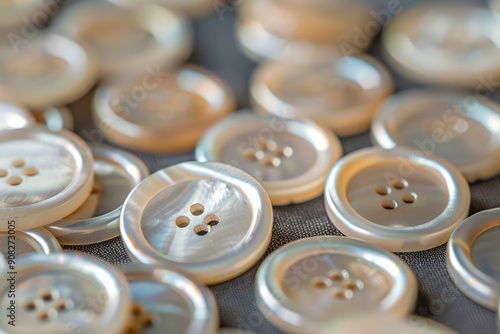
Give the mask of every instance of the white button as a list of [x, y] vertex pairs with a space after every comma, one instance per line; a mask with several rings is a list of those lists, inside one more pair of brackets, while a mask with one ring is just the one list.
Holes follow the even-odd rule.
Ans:
[[[223, 11], [225, 10], [232, 11], [232, 6], [227, 3], [223, 2], [214, 2], [211, 0], [147, 0], [150, 2], [163, 4], [170, 8], [173, 8], [189, 16], [190, 18], [195, 19], [202, 17], [210, 13], [215, 10], [218, 11]], [[144, 0], [109, 0], [113, 3], [120, 5], [132, 5], [137, 3], [144, 2]]]
[[60, 244], [54, 236], [44, 228], [40, 227], [34, 229], [22, 231], [15, 231], [15, 233], [10, 232], [0, 232], [0, 252], [7, 258], [14, 253], [16, 256], [33, 253], [48, 254], [62, 251]]
[[408, 316], [415, 306], [417, 294], [417, 283], [414, 275], [408, 266], [396, 256], [377, 247], [359, 240], [344, 237], [320, 236], [295, 241], [282, 247], [266, 258], [257, 272], [256, 281], [256, 289], [257, 305], [262, 312], [275, 326], [288, 333], [317, 333], [324, 329], [335, 318], [339, 320], [354, 313], [366, 311], [373, 312], [383, 312], [398, 317]]
[[165, 268], [140, 264], [129, 264], [121, 267], [128, 280], [133, 299], [133, 303], [126, 333], [173, 334], [178, 334], [182, 333], [191, 334], [201, 333], [206, 334], [212, 334], [216, 333], [219, 323], [218, 309], [214, 298], [210, 290], [194, 279], [171, 268]]
[[14, 220], [17, 230], [25, 230], [49, 224], [66, 216], [77, 209], [87, 198], [91, 190], [93, 182], [93, 158], [89, 147], [83, 140], [74, 134], [64, 130], [58, 133], [52, 132], [44, 127], [34, 127], [30, 128], [0, 132], [0, 185], [0, 231], [7, 231], [7, 220]]
[[369, 130], [372, 115], [382, 100], [386, 98], [393, 90], [392, 81], [388, 73], [379, 62], [368, 56], [358, 56], [356, 57], [332, 57], [328, 59], [311, 59], [298, 62], [270, 62], [260, 65], [254, 75], [251, 85], [251, 97], [253, 105], [257, 110], [287, 118], [300, 117], [308, 118], [316, 122], [320, 125], [330, 127], [340, 136], [354, 135]]
[[72, 245], [90, 244], [104, 241], [119, 236], [119, 218], [122, 206], [129, 193], [139, 182], [149, 174], [148, 169], [140, 159], [126, 152], [109, 147], [103, 146], [93, 148], [94, 164], [94, 186], [90, 196], [80, 208], [68, 216], [45, 227], [55, 235], [61, 244]]
[[97, 65], [96, 60], [88, 50], [78, 43], [63, 36], [48, 34], [39, 37], [17, 48], [4, 48], [0, 53], [0, 99], [10, 101], [31, 108], [43, 108], [55, 105], [62, 105], [73, 102], [88, 92], [95, 82], [97, 74]]
[[27, 109], [17, 105], [5, 102], [0, 102], [0, 131], [7, 130], [24, 128], [32, 126], [36, 124], [36, 120]]
[[383, 33], [383, 44], [387, 58], [393, 67], [413, 81], [434, 85], [438, 84], [443, 85], [462, 86], [474, 89], [481, 86], [481, 89], [488, 89], [481, 83], [492, 75], [500, 74], [500, 66], [498, 62], [500, 43], [495, 33], [500, 27], [500, 23], [495, 16], [489, 10], [465, 4], [456, 3], [440, 4], [434, 3], [416, 6], [395, 17], [391, 25]]
[[470, 192], [468, 184], [459, 171], [442, 158], [431, 159], [423, 155], [417, 150], [402, 147], [391, 150], [376, 148], [368, 148], [356, 151], [341, 159], [333, 168], [327, 180], [325, 191], [325, 204], [328, 216], [337, 228], [346, 235], [359, 238], [394, 252], [408, 252], [429, 249], [445, 243], [457, 225], [467, 217], [470, 204]]
[[269, 245], [273, 221], [273, 213], [271, 203], [264, 189], [249, 175], [231, 166], [213, 162], [206, 163], [186, 162], [159, 171], [144, 179], [129, 195], [122, 209], [120, 228], [123, 241], [132, 259], [139, 262], [158, 265], [173, 265], [191, 273], [205, 284], [220, 283], [242, 274], [259, 260]]
[[464, 94], [426, 91], [422, 90], [410, 90], [393, 95], [385, 101], [374, 118], [372, 125], [372, 141], [383, 148], [389, 149], [398, 146], [412, 146], [420, 150], [422, 154], [431, 157], [436, 155], [441, 156], [460, 169], [469, 182], [492, 177], [500, 173], [500, 107], [495, 102], [486, 99], [480, 102], [476, 99]]
[[[43, 334], [75, 332], [86, 334], [104, 333], [115, 334], [122, 333], [128, 319], [131, 306], [131, 298], [125, 277], [114, 269], [99, 262], [87, 256], [67, 253], [54, 253], [49, 255], [33, 254], [18, 260], [16, 267], [16, 319], [15, 326], [8, 325], [6, 316], [0, 323], [0, 331], [13, 334], [32, 333]], [[7, 310], [11, 300], [8, 296], [8, 291], [11, 283], [4, 278], [0, 283], [0, 306], [3, 310]]]
[[468, 297], [480, 304], [493, 310], [497, 310], [500, 299], [500, 248], [499, 244], [500, 232], [500, 208], [480, 212], [468, 218], [461, 224], [457, 228], [453, 233], [448, 244], [447, 269], [456, 286], [460, 290]]
[[201, 161], [219, 161], [240, 168], [257, 179], [267, 191], [273, 205], [284, 205], [306, 201], [323, 194], [326, 178], [333, 165], [342, 155], [342, 148], [336, 136], [313, 123], [305, 120], [288, 120], [279, 118], [275, 116], [260, 116], [250, 111], [241, 111], [223, 120], [210, 129], [199, 142], [195, 152], [196, 160]]
[[45, 124], [50, 130], [56, 132], [62, 130], [62, 129], [73, 130], [74, 126], [74, 122], [73, 117], [71, 113], [68, 108], [62, 107], [47, 107], [49, 108], [42, 109], [32, 110], [33, 115], [34, 115], [38, 122]]
[[233, 111], [235, 107], [235, 100], [231, 91], [219, 78], [209, 71], [194, 65], [186, 65], [166, 75], [156, 78], [152, 76], [142, 76], [129, 80], [107, 84], [102, 86], [97, 90], [94, 101], [94, 121], [108, 140], [115, 144], [139, 151], [154, 153], [168, 153], [193, 150], [198, 140], [209, 127]]
[[148, 75], [165, 76], [169, 72], [163, 72], [180, 64], [188, 58], [192, 49], [192, 35], [190, 23], [182, 16], [159, 4], [139, 2], [125, 6], [117, 6], [105, 1], [84, 1], [71, 4], [55, 21], [54, 30], [60, 33], [84, 42], [92, 48], [99, 60], [101, 76], [122, 76], [132, 72], [138, 72], [144, 77]]

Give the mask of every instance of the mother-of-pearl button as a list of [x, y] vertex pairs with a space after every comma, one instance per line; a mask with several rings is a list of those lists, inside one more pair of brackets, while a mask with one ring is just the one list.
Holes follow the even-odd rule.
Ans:
[[21, 106], [5, 102], [0, 102], [0, 131], [7, 130], [24, 128], [35, 125], [36, 121], [32, 114], [28, 110]]
[[345, 235], [359, 238], [394, 252], [416, 251], [433, 248], [446, 242], [457, 225], [467, 217], [470, 204], [470, 192], [468, 184], [460, 172], [448, 162], [440, 158], [430, 159], [417, 150], [401, 147], [390, 150], [378, 148], [368, 148], [356, 151], [341, 159], [333, 168], [327, 180], [325, 190], [325, 204], [328, 216], [335, 226]]
[[223, 282], [239, 275], [247, 270], [259, 260], [269, 245], [273, 223], [273, 213], [271, 203], [265, 191], [257, 181], [242, 171], [232, 166], [214, 162], [201, 163], [195, 162], [185, 162], [159, 171], [146, 178], [130, 193], [122, 209], [120, 225], [121, 235], [129, 254], [134, 261], [150, 264], [174, 266], [191, 273], [205, 284], [213, 284]]
[[24, 231], [6, 232], [0, 232], [0, 251], [6, 258], [15, 260], [16, 257], [21, 255], [33, 253], [50, 254], [50, 253], [62, 251], [62, 248], [57, 240], [49, 231], [42, 227]]

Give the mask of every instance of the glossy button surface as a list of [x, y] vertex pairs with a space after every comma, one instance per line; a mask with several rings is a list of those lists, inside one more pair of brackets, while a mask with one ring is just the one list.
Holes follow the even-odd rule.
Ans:
[[210, 290], [194, 279], [171, 268], [165, 268], [140, 264], [127, 264], [121, 268], [127, 277], [133, 300], [133, 304], [126, 333], [171, 334], [177, 334], [181, 333], [192, 334], [202, 333], [207, 334], [213, 334], [217, 331], [219, 320], [217, 305]]
[[39, 109], [31, 110], [34, 116], [38, 123], [44, 124], [52, 131], [59, 131], [63, 129], [73, 130], [74, 126], [74, 122], [73, 117], [69, 109], [64, 107], [49, 107], [44, 109]]
[[500, 22], [489, 10], [479, 7], [457, 3], [427, 4], [416, 6], [395, 17], [391, 25], [383, 33], [383, 43], [385, 52], [390, 63], [398, 70], [412, 80], [433, 85], [437, 84], [475, 88], [484, 83], [487, 78], [500, 73], [500, 66], [497, 60], [500, 52], [500, 37], [496, 32], [500, 27]]
[[210, 129], [199, 142], [195, 152], [196, 160], [201, 161], [219, 161], [240, 168], [254, 177], [264, 186], [274, 206], [307, 201], [323, 193], [326, 178], [332, 166], [342, 156], [342, 148], [339, 141], [329, 130], [325, 130], [310, 121], [281, 119], [275, 116], [261, 116], [249, 111], [241, 111], [223, 120]]
[[457, 228], [453, 233], [448, 244], [447, 268], [450, 275], [458, 289], [462, 291], [466, 296], [478, 303], [493, 310], [497, 310], [500, 297], [500, 245], [498, 241], [500, 237], [500, 208], [480, 212], [468, 218], [461, 224]]
[[58, 133], [52, 132], [44, 127], [29, 128], [0, 132], [0, 198], [0, 231], [7, 231], [7, 220], [14, 220], [17, 230], [25, 230], [49, 224], [66, 216], [77, 209], [87, 198], [91, 190], [93, 182], [93, 158], [89, 147], [83, 140], [74, 134], [64, 130]]
[[232, 92], [222, 81], [209, 71], [194, 65], [186, 65], [159, 78], [149, 77], [145, 82], [143, 76], [118, 83], [110, 83], [99, 88], [96, 93], [94, 101], [94, 121], [110, 142], [139, 151], [154, 153], [168, 153], [192, 150], [203, 133], [213, 124], [233, 111], [235, 107], [235, 101]]
[[228, 280], [246, 271], [261, 258], [270, 241], [273, 222], [273, 215], [271, 203], [267, 194], [257, 181], [242, 171], [231, 166], [213, 162], [204, 163], [186, 162], [163, 169], [144, 179], [131, 193], [123, 206], [120, 224], [122, 238], [133, 260], [149, 264], [177, 266], [191, 273], [205, 284], [214, 284]]
[[117, 6], [105, 1], [85, 1], [73, 4], [57, 18], [54, 29], [60, 33], [82, 41], [89, 45], [98, 57], [99, 61], [101, 76], [122, 76], [130, 72], [138, 72], [143, 76], [154, 74], [161, 75], [165, 69], [174, 67], [183, 62], [190, 55], [192, 47], [192, 36], [190, 24], [184, 17], [162, 5], [149, 2], [134, 2], [129, 5]]
[[139, 182], [149, 174], [148, 169], [140, 159], [123, 151], [108, 147], [103, 146], [93, 148], [94, 162], [94, 184], [91, 194], [81, 207], [66, 217], [45, 227], [55, 235], [61, 244], [72, 245], [90, 244], [104, 241], [119, 236], [119, 218], [122, 206], [129, 193]]
[[275, 326], [288, 333], [319, 333], [335, 318], [340, 320], [352, 313], [365, 311], [386, 313], [398, 317], [406, 316], [412, 311], [416, 303], [417, 289], [416, 279], [408, 266], [400, 259], [394, 255], [377, 247], [356, 239], [330, 236], [321, 236], [294, 241], [280, 248], [265, 259], [257, 273], [256, 280], [256, 294], [258, 307], [262, 312]]
[[[17, 261], [16, 301], [17, 311], [16, 327], [6, 323], [10, 320], [5, 316], [0, 319], [0, 331], [13, 334], [36, 333], [42, 334], [63, 333], [69, 330], [83, 334], [107, 333], [112, 334], [121, 334], [128, 319], [131, 305], [131, 298], [125, 277], [113, 269], [87, 256], [67, 253], [55, 253], [48, 255], [34, 254], [21, 258]], [[0, 305], [4, 310], [11, 304], [7, 293], [10, 287], [9, 282], [4, 279], [0, 282]]]
[[368, 130], [373, 113], [383, 99], [391, 93], [393, 88], [391, 78], [385, 69], [374, 59], [368, 56], [357, 57], [332, 57], [328, 59], [310, 59], [297, 62], [270, 62], [262, 64], [256, 71], [251, 84], [251, 97], [253, 105], [257, 110], [288, 118], [301, 117], [310, 119], [322, 126], [329, 127], [335, 131], [337, 135], [344, 136], [352, 135]]
[[347, 155], [334, 166], [327, 180], [325, 190], [325, 204], [328, 216], [335, 226], [345, 235], [359, 238], [394, 252], [405, 252], [429, 249], [445, 243], [457, 225], [467, 217], [470, 203], [470, 191], [467, 182], [457, 169], [441, 158], [432, 159], [422, 155], [419, 151], [406, 148], [397, 148], [389, 151], [379, 148], [366, 148]]
[[14, 254], [16, 256], [33, 253], [47, 254], [62, 251], [60, 244], [52, 234], [44, 228], [40, 227], [31, 230], [17, 231], [14, 233], [0, 232], [0, 251], [6, 258], [10, 254]]
[[0, 131], [6, 130], [17, 129], [28, 127], [36, 124], [36, 120], [27, 109], [17, 105], [5, 102], [0, 102]]
[[389, 149], [398, 146], [412, 146], [418, 149], [424, 154], [431, 157], [435, 155], [443, 157], [460, 169], [469, 182], [492, 177], [500, 173], [500, 106], [490, 100], [479, 101], [464, 94], [426, 91], [422, 90], [408, 90], [389, 97], [380, 108], [373, 120], [372, 127], [372, 142], [384, 148]]
[[97, 72], [97, 64], [95, 58], [86, 48], [74, 41], [62, 36], [52, 34], [40, 35], [40, 36], [21, 46], [17, 49], [7, 47], [0, 50], [0, 99], [10, 101], [31, 108], [43, 108], [55, 105], [62, 105], [73, 102], [88, 92], [96, 80]]

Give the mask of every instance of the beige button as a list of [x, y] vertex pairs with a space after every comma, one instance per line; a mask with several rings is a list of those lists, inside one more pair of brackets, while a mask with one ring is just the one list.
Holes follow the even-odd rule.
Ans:
[[217, 161], [232, 165], [245, 171], [257, 179], [267, 191], [273, 205], [285, 205], [307, 201], [322, 194], [327, 176], [333, 165], [342, 155], [342, 147], [335, 135], [310, 121], [281, 119], [275, 116], [262, 116], [248, 110], [238, 112], [218, 123], [207, 132], [199, 142], [195, 151], [197, 161]]
[[468, 184], [460, 172], [448, 162], [441, 158], [428, 158], [420, 152], [409, 148], [400, 147], [390, 150], [375, 148], [368, 148], [356, 151], [342, 158], [333, 168], [327, 180], [325, 188], [325, 204], [328, 217], [339, 230], [346, 235], [364, 240], [394, 252], [408, 252], [429, 249], [447, 242], [454, 229], [467, 217], [470, 204], [470, 192]]
[[[56, 11], [59, 5], [58, 1], [42, 0], [24, 0], [20, 1], [14, 0], [5, 0], [0, 3], [0, 29], [2, 29], [2, 38], [6, 38], [9, 41], [16, 43], [25, 39], [16, 33], [21, 29], [17, 28], [26, 25], [26, 20], [32, 24], [33, 21], [39, 24], [45, 23], [49, 19], [49, 15], [44, 11], [49, 8]], [[32, 32], [29, 33], [31, 36]]]
[[294, 241], [278, 249], [265, 259], [256, 274], [256, 291], [257, 305], [267, 319], [277, 327], [287, 333], [318, 333], [325, 329], [334, 319], [339, 321], [359, 312], [379, 312], [399, 318], [407, 316], [415, 306], [417, 294], [417, 284], [416, 279], [410, 268], [398, 257], [380, 248], [359, 240], [344, 237], [326, 236], [320, 236]]
[[192, 34], [189, 22], [181, 15], [172, 11], [165, 6], [148, 2], [135, 2], [127, 6], [117, 6], [105, 1], [84, 1], [71, 4], [55, 21], [54, 30], [78, 40], [82, 40], [92, 48], [99, 60], [101, 76], [122, 76], [132, 72], [140, 73], [143, 77], [152, 73], [160, 75], [165, 71], [178, 65], [188, 58], [192, 49]]
[[14, 221], [17, 230], [25, 230], [49, 224], [66, 216], [77, 209], [86, 199], [89, 195], [93, 184], [93, 158], [89, 147], [83, 140], [74, 134], [64, 130], [57, 133], [50, 131], [43, 126], [0, 132], [0, 195], [0, 231], [7, 231], [7, 221]]
[[36, 123], [35, 119], [28, 110], [18, 105], [13, 104], [5, 102], [0, 102], [0, 131], [6, 130], [17, 129], [23, 128], [35, 125]]
[[372, 125], [372, 141], [383, 148], [389, 149], [398, 146], [412, 146], [424, 155], [429, 157], [440, 156], [446, 159], [459, 169], [470, 183], [482, 179], [488, 179], [500, 173], [500, 105], [484, 97], [481, 101], [466, 94], [423, 90], [408, 90], [389, 97], [383, 104], [375, 116]]
[[265, 191], [256, 180], [237, 168], [224, 164], [212, 162], [203, 163], [193, 162], [185, 162], [161, 170], [144, 179], [128, 196], [122, 210], [120, 225], [121, 235], [129, 254], [134, 261], [161, 266], [174, 266], [190, 273], [207, 285], [224, 282], [245, 272], [261, 258], [269, 245], [273, 223], [273, 213], [271, 203]]
[[252, 103], [257, 110], [287, 118], [301, 117], [310, 119], [323, 126], [332, 128], [338, 136], [354, 135], [369, 130], [372, 115], [378, 106], [393, 90], [392, 81], [388, 73], [379, 62], [367, 55], [355, 57], [314, 58], [298, 62], [270, 62], [260, 65], [255, 72], [251, 85], [251, 95]]
[[12, 228], [7, 230], [9, 232], [0, 232], [0, 252], [8, 259], [14, 259], [18, 256], [33, 253], [48, 254], [62, 251], [62, 248], [56, 238], [47, 230], [41, 227], [29, 230], [21, 231], [15, 231], [15, 227], [11, 224]]
[[393, 67], [411, 80], [427, 84], [436, 85], [462, 86], [475, 89], [483, 85], [487, 79], [500, 73], [500, 66], [498, 59], [500, 52], [500, 41], [496, 32], [500, 27], [500, 22], [490, 11], [480, 7], [457, 3], [439, 4], [434, 3], [416, 6], [397, 16], [389, 27], [383, 33], [383, 44], [387, 58]]
[[67, 104], [75, 101], [87, 93], [96, 81], [97, 73], [97, 62], [93, 55], [83, 46], [72, 40], [62, 36], [50, 34], [41, 35], [18, 48], [5, 47], [0, 52], [0, 99], [5, 100], [34, 109]]
[[209, 71], [194, 65], [186, 65], [162, 77], [143, 76], [118, 83], [110, 83], [102, 86], [97, 90], [94, 101], [94, 121], [109, 141], [122, 146], [139, 151], [153, 153], [169, 153], [193, 150], [201, 135], [212, 125], [233, 111], [235, 107], [235, 100], [231, 91], [219, 78]]
[[223, 11], [227, 6], [229, 11], [232, 9], [231, 5], [223, 1], [219, 2], [215, 2], [211, 0], [144, 0], [109, 0], [118, 5], [128, 5], [128, 6], [139, 3], [144, 2], [163, 4], [169, 8], [173, 8], [189, 16], [190, 18], [195, 19], [200, 18], [209, 14], [215, 9], [217, 11]]

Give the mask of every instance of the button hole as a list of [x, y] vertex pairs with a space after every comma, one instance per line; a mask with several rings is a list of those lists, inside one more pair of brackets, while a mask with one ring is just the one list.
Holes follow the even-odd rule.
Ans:
[[28, 302], [25, 306], [25, 309], [28, 311], [34, 311], [36, 309], [36, 305], [34, 301], [32, 301]]
[[406, 180], [402, 179], [398, 180], [396, 180], [392, 182], [392, 185], [395, 189], [400, 190], [404, 189], [408, 186], [408, 182]]
[[0, 177], [4, 177], [8, 175], [8, 171], [5, 169], [0, 169]]
[[215, 226], [219, 224], [220, 220], [218, 216], [214, 214], [209, 214], [205, 219], [205, 224], [209, 225], [211, 227]]
[[202, 204], [198, 203], [194, 204], [193, 204], [190, 209], [191, 214], [193, 214], [195, 216], [199, 216], [203, 214], [205, 210], [205, 208]]
[[24, 166], [25, 165], [25, 161], [21, 159], [17, 159], [19, 160], [15, 160], [12, 162], [12, 166], [16, 168], [19, 168]]
[[176, 222], [177, 227], [182, 228], [183, 228], [187, 227], [190, 223], [190, 219], [188, 217], [184, 216], [180, 216], [176, 219], [175, 224]]
[[23, 181], [23, 179], [22, 178], [17, 176], [12, 176], [14, 177], [9, 178], [7, 182], [12, 186], [16, 186], [20, 185]]
[[385, 186], [377, 186], [376, 188], [376, 192], [378, 195], [385, 196], [391, 193], [391, 189]]
[[417, 197], [418, 196], [414, 193], [407, 193], [402, 196], [402, 200], [403, 202], [408, 204], [412, 204], [416, 201]]
[[203, 236], [209, 233], [209, 227], [206, 226], [208, 225], [201, 224], [194, 226], [194, 233], [199, 236]]
[[385, 209], [389, 210], [393, 210], [397, 208], [397, 203], [393, 200], [386, 200], [382, 202], [382, 207]]

